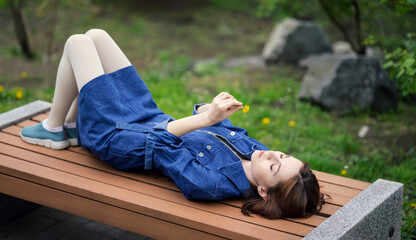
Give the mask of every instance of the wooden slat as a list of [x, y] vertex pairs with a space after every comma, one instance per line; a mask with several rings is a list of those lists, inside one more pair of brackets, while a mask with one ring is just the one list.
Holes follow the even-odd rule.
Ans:
[[63, 191], [125, 209], [171, 222], [188, 227], [198, 229], [202, 231], [214, 233], [217, 235], [222, 235], [228, 238], [256, 238], [256, 236], [261, 236], [268, 239], [273, 239], [277, 236], [288, 239], [292, 239], [292, 235], [276, 231], [271, 229], [222, 216], [196, 209], [192, 209], [188, 207], [168, 201], [143, 194], [126, 190], [119, 187], [106, 184], [89, 179], [24, 161], [19, 159], [3, 155], [0, 155], [0, 172], [4, 174], [18, 177], [25, 180], [54, 188]]
[[[372, 183], [369, 183], [357, 180], [339, 176], [334, 175], [314, 170], [315, 175], [317, 176], [318, 180], [335, 184], [352, 188], [357, 188], [355, 189], [363, 190], [368, 187]], [[49, 114], [49, 112], [45, 112], [47, 113], [41, 114], [33, 118], [35, 121], [39, 122], [47, 118]], [[25, 123], [27, 124], [31, 123], [29, 121]], [[27, 125], [30, 126], [32, 125]]]
[[[5, 132], [18, 136], [20, 135], [20, 132], [23, 127], [32, 126], [36, 125], [39, 122], [31, 120], [26, 120], [22, 122], [21, 122], [16, 125], [14, 125], [2, 130]], [[95, 156], [93, 154], [85, 150], [81, 147], [70, 147], [68, 150], [80, 153], [91, 156]]]
[[110, 205], [95, 201], [79, 196], [61, 191], [34, 183], [9, 176], [0, 174], [0, 189], [3, 193], [40, 204], [71, 213], [100, 222], [118, 227], [133, 232], [139, 232], [144, 235], [158, 239], [172, 239], [172, 232], [174, 232], [175, 238], [182, 239], [225, 239], [221, 237], [203, 232], [176, 224], [168, 222], [149, 216], [127, 210]]
[[319, 180], [323, 182], [328, 182], [342, 186], [359, 189], [359, 190], [363, 190], [367, 188], [367, 187], [371, 185], [371, 183], [361, 181], [353, 179], [335, 175], [330, 174], [314, 170], [313, 171], [314, 173], [318, 179]]
[[[258, 217], [246, 217], [240, 213], [241, 200], [232, 199], [219, 202], [200, 202], [186, 200], [175, 185], [172, 180], [158, 172], [145, 172], [135, 173], [118, 171], [99, 160], [89, 152], [79, 147], [72, 147], [66, 150], [58, 151], [25, 143], [19, 138], [22, 127], [34, 125], [47, 118], [49, 113], [44, 113], [0, 131], [0, 173], [11, 174], [10, 178], [18, 177], [17, 181], [21, 181], [25, 184], [45, 184], [40, 187], [68, 194], [73, 194], [77, 197], [86, 198], [93, 202], [110, 205], [143, 216], [150, 217], [173, 224], [180, 224], [179, 232], [195, 231], [200, 232], [206, 232], [210, 238], [222, 236], [228, 238], [266, 238], [298, 239], [311, 231], [316, 226], [323, 222], [326, 218], [318, 215], [307, 219], [268, 220]], [[333, 197], [323, 207], [321, 213], [331, 215], [371, 184], [364, 182], [313, 170], [320, 183], [322, 192], [327, 193]], [[220, 224], [225, 222], [231, 224], [226, 228]], [[176, 210], [166, 210], [167, 206], [174, 207]], [[245, 233], [238, 232], [243, 226]], [[116, 193], [128, 194], [118, 197]], [[98, 190], [90, 186], [100, 186]], [[4, 160], [15, 161], [11, 164]], [[59, 174], [66, 176], [66, 181]], [[68, 179], [76, 180], [73, 183]], [[47, 175], [52, 171], [53, 175]]]
[[[159, 188], [151, 185], [114, 175], [88, 168], [62, 161], [39, 154], [33, 153], [27, 154], [27, 151], [11, 146], [0, 144], [3, 154], [14, 154], [13, 156], [39, 165], [55, 169], [80, 176], [88, 176], [88, 178], [121, 188], [135, 191], [141, 193], [160, 198], [167, 199], [170, 201], [198, 209], [221, 215], [226, 215], [230, 217], [244, 221], [262, 225], [279, 230], [283, 230], [293, 233], [300, 233], [299, 228], [305, 228], [305, 226], [282, 220], [277, 224], [275, 220], [266, 222], [258, 218], [252, 218], [242, 215], [238, 209], [227, 205], [216, 203], [209, 204], [186, 200], [181, 193]], [[306, 228], [305, 232], [313, 229], [310, 228]], [[316, 218], [315, 221], [320, 220]], [[279, 226], [279, 228], [274, 227]]]
[[[39, 152], [47, 155], [64, 159], [68, 161], [72, 161], [76, 163], [95, 168], [97, 167], [102, 170], [118, 174], [122, 174], [143, 181], [158, 185], [164, 187], [179, 191], [172, 181], [170, 181], [168, 177], [162, 176], [156, 179], [150, 175], [148, 175], [120, 172], [103, 163], [94, 157], [83, 156], [78, 154], [65, 151], [58, 151], [49, 149], [39, 146], [37, 146], [25, 143], [19, 138], [7, 135], [2, 135], [0, 132], [0, 141], [7, 142], [11, 144], [17, 145], [21, 145], [21, 147], [29, 150]], [[338, 205], [343, 205], [355, 196], [355, 195], [348, 197], [343, 196], [336, 193], [328, 192], [332, 197], [329, 201], [330, 203], [334, 203]], [[328, 214], [332, 214], [334, 211], [327, 212], [328, 207], [324, 205], [321, 213]], [[307, 220], [301, 220], [298, 222], [306, 223], [312, 225], [314, 221], [308, 222], [310, 220], [306, 219]], [[234, 206], [241, 208], [241, 200], [240, 203]], [[8, 128], [3, 130], [7, 132], [12, 132]], [[323, 188], [329, 184], [327, 183], [323, 183]]]
[[[78, 164], [86, 164], [86, 166], [95, 167], [94, 162], [98, 161], [95, 157], [89, 158], [87, 162], [80, 162], [89, 157], [81, 157], [78, 155], [65, 156], [69, 154], [64, 154], [65, 151], [59, 151], [47, 149], [43, 147], [35, 146], [28, 144], [22, 143], [21, 138], [13, 138], [8, 136], [4, 136], [0, 135], [0, 141], [5, 138], [12, 144], [16, 145], [20, 144], [22, 148], [31, 149], [31, 150], [38, 149], [37, 151], [51, 156], [63, 158], [69, 161], [77, 161]], [[360, 192], [360, 190], [354, 189], [348, 189], [347, 187], [334, 185], [334, 184], [326, 182], [319, 182], [322, 187], [322, 191], [330, 195], [332, 198], [327, 201], [331, 203], [342, 206], [348, 202]], [[152, 184], [159, 184], [163, 183], [163, 187], [168, 187], [173, 189], [177, 189], [172, 182], [168, 182], [166, 178], [163, 182], [159, 179], [155, 180], [154, 178], [147, 178], [148, 181], [152, 181]], [[16, 135], [20, 130], [14, 126], [2, 130]], [[134, 177], [138, 178], [137, 173]], [[110, 170], [108, 166], [106, 170]]]
[[48, 118], [49, 114], [49, 112], [45, 112], [47, 113], [40, 114], [32, 118], [32, 120], [38, 121], [39, 122], [44, 120]]
[[[75, 163], [87, 166], [96, 168], [113, 173], [125, 175], [138, 180], [158, 185], [163, 187], [168, 188], [179, 191], [172, 181], [168, 178], [164, 176], [159, 176], [157, 179], [149, 174], [138, 174], [123, 172], [118, 171], [103, 163], [95, 157], [91, 158], [91, 157], [77, 155], [77, 154], [65, 151], [58, 151], [49, 149], [39, 146], [29, 144], [25, 143], [19, 138], [13, 137], [14, 136], [2, 135], [0, 132], [0, 141], [7, 142], [11, 144], [17, 145], [21, 145], [21, 147], [32, 151], [40, 152], [40, 153], [74, 162]], [[342, 205], [350, 200], [354, 196], [350, 196], [351, 198], [346, 198], [333, 193], [330, 193], [333, 198], [328, 202], [333, 202], [338, 205]], [[331, 215], [334, 211], [332, 207], [330, 211], [327, 211], [328, 208], [326, 203], [322, 209], [322, 213]], [[18, 128], [10, 127], [3, 130], [6, 132], [13, 132], [20, 131]], [[240, 208], [241, 206], [241, 200], [237, 204], [234, 200], [233, 205]], [[309, 220], [302, 220], [300, 222], [306, 222]], [[306, 223], [312, 225], [314, 223]]]

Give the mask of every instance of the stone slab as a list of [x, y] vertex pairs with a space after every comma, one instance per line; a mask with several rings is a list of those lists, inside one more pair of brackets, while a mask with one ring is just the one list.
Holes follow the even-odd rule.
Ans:
[[379, 179], [359, 194], [343, 207], [335, 213], [311, 232], [304, 238], [308, 240], [313, 239], [327, 240], [342, 239], [400, 239], [401, 229], [402, 210], [403, 188], [403, 184], [381, 179]]
[[4, 113], [0, 114], [0, 129], [2, 129], [14, 124], [30, 118], [41, 113], [45, 112], [49, 110], [52, 104], [44, 101], [38, 100], [20, 107], [16, 108]]

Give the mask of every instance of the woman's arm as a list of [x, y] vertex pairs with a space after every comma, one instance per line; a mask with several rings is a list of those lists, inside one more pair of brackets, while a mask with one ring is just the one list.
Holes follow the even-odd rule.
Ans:
[[233, 96], [228, 93], [223, 92], [216, 96], [213, 100], [211, 104], [206, 104], [197, 109], [199, 114], [187, 117], [173, 121], [168, 123], [167, 127], [167, 131], [175, 135], [176, 136], [180, 137], [190, 132], [201, 128], [210, 126], [227, 118], [237, 111], [243, 108], [242, 103], [236, 100]]
[[211, 104], [205, 104], [197, 108], [197, 113], [200, 114], [207, 111], [209, 108]]

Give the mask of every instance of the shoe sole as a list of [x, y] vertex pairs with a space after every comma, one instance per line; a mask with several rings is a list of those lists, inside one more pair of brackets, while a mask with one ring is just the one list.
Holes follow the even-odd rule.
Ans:
[[67, 148], [71, 145], [70, 144], [68, 140], [57, 142], [53, 141], [49, 139], [41, 139], [26, 137], [21, 134], [20, 135], [21, 137], [23, 141], [24, 141], [31, 144], [43, 146], [49, 148], [56, 150], [59, 150]]
[[68, 141], [69, 139], [70, 146], [74, 147], [78, 146], [78, 143], [77, 138], [69, 138]]

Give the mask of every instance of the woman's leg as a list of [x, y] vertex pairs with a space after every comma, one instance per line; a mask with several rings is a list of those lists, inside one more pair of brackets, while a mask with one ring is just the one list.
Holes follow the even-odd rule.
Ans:
[[99, 29], [92, 29], [86, 32], [86, 33], [93, 41], [96, 47], [98, 53], [105, 73], [111, 73], [118, 70], [126, 67], [132, 65], [131, 63], [120, 48], [112, 38], [106, 31]]
[[[103, 69], [105, 73], [110, 73], [131, 65], [131, 63], [116, 43], [106, 31], [99, 29], [92, 29], [88, 31], [87, 30], [86, 35], [90, 37], [94, 43], [100, 59]], [[76, 98], [72, 104], [66, 116], [65, 121], [65, 125], [75, 127], [75, 123], [77, 114], [77, 104], [78, 98]]]
[[[58, 69], [56, 81], [56, 85], [53, 102], [48, 120], [32, 127], [25, 127], [21, 132], [22, 139], [29, 143], [41, 145], [55, 149], [62, 149], [69, 146], [69, 142], [65, 135], [63, 128], [65, 118], [69, 121], [76, 119], [76, 114], [77, 110], [74, 101], [80, 89], [88, 82], [104, 73], [98, 53], [95, 47], [94, 43], [90, 37], [84, 34], [72, 35], [66, 42], [64, 50]], [[69, 112], [71, 105], [73, 106]]]
[[[78, 93], [78, 92], [86, 83], [100, 75], [105, 74], [97, 51], [93, 41], [89, 36], [82, 34], [78, 34], [70, 37], [66, 42], [63, 55], [58, 69], [55, 92], [51, 110], [47, 123], [51, 128], [63, 126], [65, 118], [69, 120], [76, 120], [76, 106], [73, 105], [74, 100]], [[72, 104], [73, 108], [69, 111]]]

